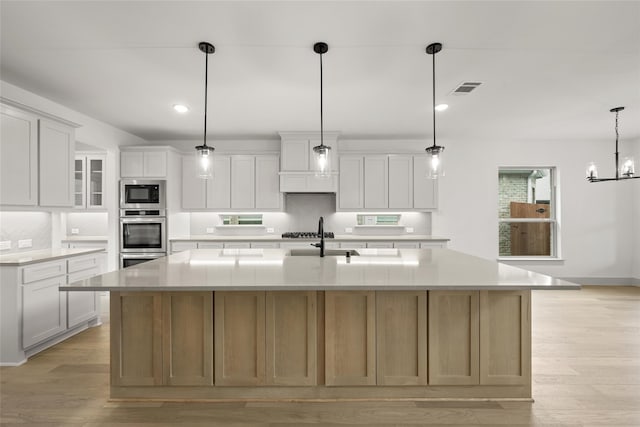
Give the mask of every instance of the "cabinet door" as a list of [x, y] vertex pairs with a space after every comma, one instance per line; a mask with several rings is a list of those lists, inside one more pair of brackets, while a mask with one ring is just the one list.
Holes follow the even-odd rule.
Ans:
[[388, 167], [389, 171], [388, 182], [388, 192], [389, 196], [388, 205], [389, 208], [413, 208], [413, 156], [409, 155], [391, 155], [388, 159]]
[[[71, 291], [69, 292], [63, 292], [67, 297], [67, 327], [71, 328], [98, 316], [100, 312], [99, 292]], [[100, 267], [97, 266], [92, 268], [74, 273], [68, 275], [68, 284], [73, 282], [89, 278], [100, 274]]]
[[480, 350], [480, 383], [488, 385], [518, 385], [531, 383], [531, 333], [530, 290], [521, 291], [480, 291], [480, 339], [483, 345]]
[[364, 194], [364, 181], [363, 170], [364, 162], [362, 156], [340, 156], [339, 162], [340, 164], [339, 189], [338, 197], [340, 209], [360, 209], [364, 207], [364, 202], [363, 198]]
[[234, 386], [261, 385], [265, 383], [265, 292], [215, 292], [214, 299], [214, 314], [215, 384], [221, 386]]
[[326, 385], [330, 386], [365, 385], [376, 385], [375, 312], [375, 291], [326, 291], [325, 296], [325, 377]]
[[479, 324], [478, 291], [428, 291], [428, 323], [429, 385], [479, 385]]
[[106, 156], [100, 155], [91, 155], [86, 157], [86, 205], [87, 209], [105, 209], [105, 204], [106, 173]]
[[82, 209], [86, 208], [86, 187], [87, 189], [86, 178], [87, 174], [86, 167], [86, 156], [76, 156], [74, 163], [74, 208]]
[[428, 161], [426, 155], [415, 155], [413, 158], [413, 207], [417, 209], [436, 209], [438, 205], [437, 201], [438, 197], [437, 188], [438, 190], [438, 180], [428, 178]]
[[167, 174], [167, 153], [164, 151], [144, 151], [143, 154], [143, 176], [148, 177], [165, 178]]
[[143, 161], [144, 153], [140, 151], [124, 151], [120, 153], [120, 175], [122, 178], [143, 177]]
[[207, 180], [200, 178], [197, 174], [195, 168], [195, 156], [183, 156], [182, 161], [182, 208], [186, 210], [193, 209], [204, 209], [206, 205]]
[[161, 385], [163, 380], [162, 359], [162, 293], [156, 292], [111, 292], [110, 297], [111, 311], [110, 345], [111, 351], [111, 384], [115, 386], [132, 386]]
[[316, 337], [317, 327], [316, 320], [317, 316], [316, 297], [317, 292], [313, 291], [307, 292], [302, 291], [296, 292], [277, 291], [266, 293], [266, 383], [274, 385], [317, 385], [317, 371], [316, 367], [317, 343]]
[[426, 291], [389, 291], [387, 292], [376, 292], [376, 310], [377, 326], [376, 330], [377, 358], [377, 385], [427, 385], [427, 296]]
[[48, 120], [39, 119], [39, 205], [44, 206], [73, 206], [73, 179], [75, 146], [74, 129], [68, 126]]
[[1, 116], [0, 129], [1, 134], [0, 141], [0, 204], [7, 205], [16, 205], [33, 206], [38, 203], [38, 132], [36, 116], [2, 105], [0, 111]]
[[387, 156], [364, 156], [364, 208], [388, 208], [388, 167]]
[[309, 150], [309, 141], [306, 139], [297, 139], [293, 140], [282, 140], [281, 145], [282, 164], [281, 171], [309, 171], [309, 159], [310, 155]]
[[206, 205], [207, 209], [227, 209], [231, 208], [231, 158], [228, 156], [219, 156], [213, 155], [213, 175], [212, 179], [207, 180], [207, 190]]
[[163, 358], [164, 384], [171, 385], [213, 385], [213, 292], [168, 292], [163, 294]]
[[253, 209], [255, 206], [255, 156], [233, 156], [231, 159], [231, 209]]
[[22, 285], [23, 316], [22, 335], [23, 347], [28, 348], [53, 336], [66, 330], [66, 297], [65, 293], [59, 291], [59, 286], [66, 284], [66, 275], [63, 275]]
[[255, 163], [255, 208], [260, 209], [280, 209], [282, 196], [279, 187], [279, 160], [278, 156], [256, 156]]

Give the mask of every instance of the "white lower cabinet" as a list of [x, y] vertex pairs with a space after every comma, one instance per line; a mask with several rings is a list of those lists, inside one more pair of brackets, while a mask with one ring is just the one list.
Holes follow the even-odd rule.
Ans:
[[422, 242], [420, 243], [420, 247], [421, 249], [440, 248], [446, 248], [447, 246], [447, 242], [445, 241], [433, 241], [429, 242]]
[[393, 242], [393, 248], [404, 249], [419, 249], [420, 247], [420, 242]]
[[63, 292], [59, 292], [59, 286], [66, 284], [66, 274], [22, 285], [23, 316], [22, 335], [22, 346], [26, 349], [66, 330], [66, 297]]

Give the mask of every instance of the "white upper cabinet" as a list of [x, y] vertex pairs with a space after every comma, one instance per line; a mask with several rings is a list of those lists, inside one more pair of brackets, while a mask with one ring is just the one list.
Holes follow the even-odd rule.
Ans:
[[338, 183], [337, 144], [337, 132], [324, 132], [323, 144], [331, 147], [329, 160], [332, 172], [331, 177], [317, 177], [315, 172], [313, 147], [320, 144], [320, 132], [281, 132], [280, 188], [280, 192], [336, 192]]
[[104, 192], [106, 187], [106, 155], [102, 154], [94, 154], [76, 153], [75, 159], [74, 182], [74, 207], [78, 209], [105, 209], [105, 196]]
[[168, 154], [166, 150], [137, 150], [135, 151], [121, 151], [120, 156], [120, 176], [123, 178], [167, 178], [167, 162]]
[[74, 126], [64, 120], [56, 121], [45, 113], [41, 115], [2, 104], [1, 109], [1, 122], [2, 136], [0, 146], [0, 205], [58, 207], [73, 207], [73, 181], [75, 138]]
[[255, 208], [255, 156], [232, 156], [231, 161], [231, 209], [251, 209]]
[[428, 173], [428, 159], [426, 155], [413, 155], [413, 187], [414, 209], [420, 209], [431, 210], [438, 208], [438, 180], [429, 178], [427, 177]]
[[421, 155], [362, 155], [350, 154], [340, 156], [340, 173], [338, 201], [338, 210], [352, 210], [357, 209], [374, 211], [395, 210], [428, 210], [437, 208], [437, 180], [426, 179], [426, 157]]
[[368, 155], [364, 157], [364, 206], [366, 209], [385, 208], [389, 208], [389, 203], [388, 194], [389, 190], [388, 183], [388, 163], [387, 156]]
[[38, 202], [38, 138], [37, 119], [35, 115], [2, 105], [0, 110], [1, 116], [0, 128], [1, 132], [0, 147], [0, 205], [14, 205], [35, 206]]
[[190, 156], [183, 157], [182, 206], [185, 210], [197, 210], [201, 209], [214, 210], [282, 210], [282, 195], [279, 190], [279, 157], [275, 155], [213, 155], [213, 178], [204, 180], [198, 177], [194, 170], [194, 159]]

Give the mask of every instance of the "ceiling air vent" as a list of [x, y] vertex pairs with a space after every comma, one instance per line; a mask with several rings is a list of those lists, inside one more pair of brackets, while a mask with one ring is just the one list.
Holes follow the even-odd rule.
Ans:
[[479, 87], [482, 83], [483, 82], [463, 82], [455, 88], [452, 92], [453, 95], [466, 95], [470, 93]]

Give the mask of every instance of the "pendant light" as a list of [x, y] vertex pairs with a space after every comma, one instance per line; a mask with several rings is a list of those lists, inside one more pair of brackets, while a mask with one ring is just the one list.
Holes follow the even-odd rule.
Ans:
[[212, 159], [214, 147], [207, 145], [207, 97], [208, 75], [208, 55], [215, 53], [215, 47], [211, 44], [207, 42], [200, 42], [198, 46], [200, 51], [205, 52], [205, 86], [204, 97], [205, 101], [204, 116], [204, 128], [203, 145], [199, 145], [195, 147], [196, 151], [198, 176], [204, 179], [211, 179], [213, 175], [212, 166]]
[[635, 172], [635, 167], [633, 157], [626, 157], [623, 161], [622, 165], [620, 167], [619, 160], [618, 143], [619, 139], [618, 124], [618, 116], [620, 111], [624, 110], [624, 107], [615, 107], [609, 111], [615, 113], [615, 132], [616, 136], [615, 143], [615, 178], [598, 178], [598, 173], [596, 164], [593, 162], [589, 163], [587, 167], [587, 174], [586, 178], [590, 182], [615, 181], [629, 179], [640, 178], [640, 176], [634, 176]]
[[436, 144], [436, 115], [435, 92], [435, 55], [442, 50], [442, 43], [431, 43], [426, 48], [426, 53], [432, 56], [432, 102], [433, 124], [433, 145], [425, 149], [428, 157], [429, 166], [428, 169], [428, 178], [436, 179], [441, 176], [444, 176], [444, 172], [442, 162], [442, 154], [445, 148]]
[[316, 177], [329, 178], [331, 175], [330, 153], [331, 147], [324, 144], [323, 136], [323, 78], [322, 55], [328, 51], [328, 45], [322, 41], [314, 44], [313, 49], [315, 53], [319, 54], [320, 58], [320, 145], [313, 147], [313, 151], [315, 163], [314, 167]]

